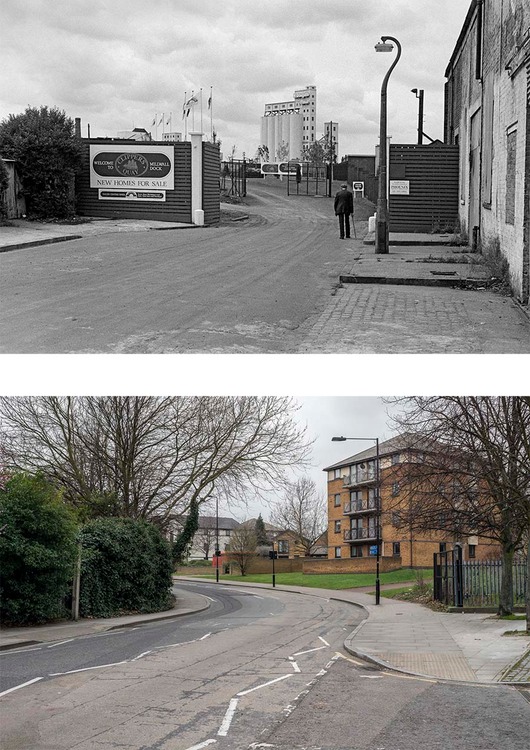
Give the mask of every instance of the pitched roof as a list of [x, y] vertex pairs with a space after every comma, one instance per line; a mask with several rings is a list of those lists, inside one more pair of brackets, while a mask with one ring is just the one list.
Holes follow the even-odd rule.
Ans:
[[218, 528], [226, 530], [232, 530], [237, 528], [240, 526], [239, 522], [232, 518], [228, 517], [223, 517], [209, 516], [199, 516], [199, 529], [211, 528], [215, 529], [217, 525], [217, 519], [218, 521]]
[[[385, 441], [379, 443], [379, 457], [387, 456], [402, 450], [408, 449], [425, 450], [427, 446], [426, 440], [421, 440], [418, 436], [411, 433], [405, 433], [393, 437]], [[351, 456], [336, 463], [324, 468], [323, 471], [327, 471], [374, 458], [377, 456], [376, 444], [367, 449]]]

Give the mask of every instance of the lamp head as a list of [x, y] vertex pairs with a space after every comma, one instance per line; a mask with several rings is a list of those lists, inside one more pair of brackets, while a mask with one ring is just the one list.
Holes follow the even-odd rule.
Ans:
[[382, 42], [377, 43], [375, 46], [375, 50], [378, 52], [392, 52], [394, 48], [392, 44], [388, 44], [383, 41], [387, 38], [386, 37], [382, 37]]
[[332, 437], [332, 441], [339, 442], [345, 441], [346, 439], [346, 437], [342, 436], [334, 436], [336, 437]]
[[418, 92], [418, 89], [416, 88], [414, 88], [410, 91], [415, 94], [419, 93]]

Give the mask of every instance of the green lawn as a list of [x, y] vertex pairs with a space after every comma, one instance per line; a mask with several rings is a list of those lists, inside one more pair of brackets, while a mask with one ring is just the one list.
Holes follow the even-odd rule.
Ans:
[[[341, 589], [356, 588], [370, 586], [375, 586], [375, 577], [373, 573], [367, 574], [325, 574], [305, 575], [300, 572], [295, 573], [276, 573], [276, 584], [280, 584], [316, 588]], [[380, 575], [380, 581], [382, 585], [389, 583], [416, 582], [416, 571], [408, 569], [401, 569]], [[221, 580], [245, 582], [250, 583], [272, 583], [272, 574], [247, 574], [246, 576], [230, 575], [220, 575]], [[427, 581], [432, 577], [432, 569], [425, 569], [422, 574]], [[209, 578], [215, 578], [215, 574], [207, 574], [200, 577]], [[196, 575], [191, 567], [185, 575]]]

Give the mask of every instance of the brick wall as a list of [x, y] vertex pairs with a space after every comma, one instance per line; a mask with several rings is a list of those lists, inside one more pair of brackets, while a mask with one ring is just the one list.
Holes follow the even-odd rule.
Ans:
[[[364, 558], [328, 559], [315, 560], [317, 559], [306, 559], [303, 563], [303, 570], [304, 574], [357, 573], [368, 573], [375, 572], [376, 568], [376, 557], [366, 557]], [[402, 567], [401, 557], [395, 558], [382, 558], [380, 561], [380, 572], [387, 572], [396, 570]], [[432, 566], [432, 556], [430, 564]]]

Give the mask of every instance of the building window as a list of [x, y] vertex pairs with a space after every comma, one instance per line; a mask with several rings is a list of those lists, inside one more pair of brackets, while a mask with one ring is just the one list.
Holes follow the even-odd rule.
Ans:
[[342, 549], [340, 546], [336, 546], [335, 549], [335, 558], [341, 558], [341, 555]]
[[516, 150], [517, 130], [513, 130], [507, 134], [507, 154], [506, 177], [505, 208], [505, 224], [515, 225], [515, 199], [516, 177]]
[[393, 552], [393, 556], [395, 557], [399, 557], [401, 553], [400, 552], [400, 542], [393, 542], [392, 546]]
[[283, 554], [288, 554], [289, 552], [289, 545], [288, 541], [284, 540], [279, 540], [278, 543], [278, 553]]
[[340, 478], [341, 476], [341, 469], [339, 468], [334, 470], [334, 479]]
[[336, 507], [340, 507], [341, 503], [341, 495], [339, 494], [335, 494], [334, 497], [334, 506]]
[[392, 485], [392, 496], [395, 497], [399, 495], [400, 491], [400, 487], [399, 482], [393, 482]]
[[392, 465], [395, 465], [400, 463], [400, 454], [398, 453], [392, 455], [391, 460]]
[[476, 557], [476, 545], [470, 544], [468, 546], [468, 555], [469, 559], [472, 559]]
[[363, 557], [363, 550], [362, 546], [352, 546], [351, 551], [351, 556], [352, 558], [356, 558]]
[[401, 525], [401, 516], [399, 512], [398, 512], [393, 511], [391, 515], [391, 522], [393, 526], [399, 528]]
[[441, 553], [446, 552], [446, 544], [445, 542], [441, 542], [439, 545], [439, 552]]
[[341, 529], [341, 522], [340, 520], [336, 520], [334, 523], [334, 529], [335, 533], [340, 533]]

